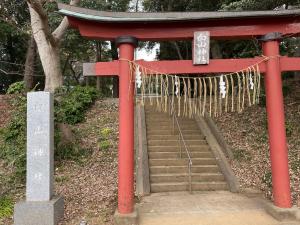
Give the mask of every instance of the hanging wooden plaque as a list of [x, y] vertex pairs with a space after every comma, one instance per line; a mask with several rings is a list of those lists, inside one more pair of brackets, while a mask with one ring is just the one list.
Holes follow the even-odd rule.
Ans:
[[193, 64], [196, 65], [205, 65], [209, 64], [210, 52], [210, 32], [208, 31], [205, 31], [201, 32], [196, 32], [194, 33], [194, 37], [193, 56]]

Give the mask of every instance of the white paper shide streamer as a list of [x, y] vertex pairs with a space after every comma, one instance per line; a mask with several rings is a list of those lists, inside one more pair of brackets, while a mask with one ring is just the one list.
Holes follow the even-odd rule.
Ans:
[[136, 80], [135, 81], [137, 88], [141, 88], [142, 82], [142, 78], [141, 74], [142, 74], [140, 70], [140, 68], [141, 67], [137, 66], [135, 72], [135, 78]]
[[221, 75], [219, 85], [221, 95], [223, 99], [226, 97], [226, 92], [227, 94], [226, 89], [226, 85], [225, 87], [226, 83], [224, 82], [223, 75]]

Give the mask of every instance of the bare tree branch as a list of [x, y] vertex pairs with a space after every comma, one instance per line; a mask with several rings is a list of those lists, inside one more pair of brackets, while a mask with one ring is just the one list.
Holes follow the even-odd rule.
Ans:
[[183, 57], [180, 50], [178, 43], [176, 41], [172, 41], [173, 44], [175, 48], [177, 53], [180, 60], [183, 60]]
[[[50, 31], [50, 28], [48, 22], [48, 18], [47, 14], [44, 10], [41, 2], [37, 0], [27, 0], [27, 3], [30, 11], [34, 11], [34, 12], [38, 18], [37, 20], [41, 25], [41, 27], [35, 31], [33, 29], [33, 33], [38, 32], [38, 30], [42, 30], [44, 33], [47, 39], [51, 44], [53, 46], [57, 45], [56, 44], [56, 42]], [[33, 23], [33, 21], [31, 20], [32, 22], [30, 23]]]
[[[62, 21], [58, 27], [56, 28], [54, 32], [52, 32], [52, 34], [56, 42], [56, 44], [59, 44], [60, 40], [61, 41], [69, 26], [69, 23], [67, 17], [64, 17]], [[76, 5], [80, 3], [80, 0], [71, 0], [70, 3], [70, 5]]]
[[30, 5], [39, 15], [42, 20], [46, 20], [47, 18], [47, 14], [43, 8], [43, 7], [42, 3], [38, 0], [27, 0], [27, 1]]
[[[28, 5], [38, 14], [42, 22], [43, 27], [42, 28], [47, 38], [51, 44], [54, 47], [58, 45], [69, 26], [69, 23], [66, 16], [64, 18], [60, 24], [52, 34], [48, 23], [48, 17], [46, 12], [43, 7], [43, 4], [45, 4], [45, 1], [41, 0], [27, 0]], [[71, 0], [69, 5], [74, 5], [78, 4], [81, 0]]]

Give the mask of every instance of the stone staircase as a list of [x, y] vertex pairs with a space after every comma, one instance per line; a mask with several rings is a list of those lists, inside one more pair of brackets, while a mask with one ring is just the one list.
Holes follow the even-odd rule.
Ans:
[[[151, 193], [163, 192], [182, 191], [189, 191], [189, 185], [188, 158], [184, 147], [182, 147], [182, 158], [180, 158], [180, 148], [178, 131], [173, 134], [172, 117], [165, 113], [158, 112], [152, 107], [146, 104], [145, 109], [145, 113], [147, 134], [150, 178]], [[228, 190], [228, 187], [223, 175], [220, 171], [216, 162], [216, 160], [209, 147], [204, 137], [201, 133], [197, 125], [195, 120], [187, 118], [179, 117], [178, 121], [181, 127], [184, 138], [189, 149], [193, 165], [192, 166], [192, 191]]]

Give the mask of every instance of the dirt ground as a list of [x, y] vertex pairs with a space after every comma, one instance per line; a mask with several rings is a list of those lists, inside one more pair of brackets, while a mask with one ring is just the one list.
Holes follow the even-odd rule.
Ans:
[[[238, 178], [242, 187], [251, 187], [262, 190], [268, 198], [272, 198], [271, 177], [271, 169], [269, 153], [269, 143], [268, 143], [266, 107], [254, 106], [246, 109], [241, 114], [235, 113], [224, 114], [220, 117], [214, 119], [222, 132], [225, 139], [231, 148], [234, 154], [234, 159], [231, 163], [234, 172]], [[293, 201], [294, 204], [300, 207], [300, 121], [300, 104], [298, 92], [300, 85], [293, 86], [288, 96], [284, 98], [285, 103], [286, 129], [289, 153], [289, 161], [291, 181], [291, 186]]]
[[[61, 225], [70, 225], [79, 224], [82, 220], [87, 221], [89, 225], [112, 224], [112, 216], [116, 206], [117, 198], [117, 158], [118, 136], [118, 103], [117, 99], [106, 99], [97, 101], [91, 110], [87, 113], [85, 122], [74, 127], [75, 131], [79, 133], [81, 141], [81, 145], [92, 151], [92, 155], [81, 162], [66, 162], [63, 166], [56, 168], [55, 174], [56, 178], [56, 193], [65, 197], [65, 217]], [[109, 131], [107, 139], [110, 146], [106, 149], [101, 149], [101, 145], [99, 145], [100, 137], [103, 130]]]

